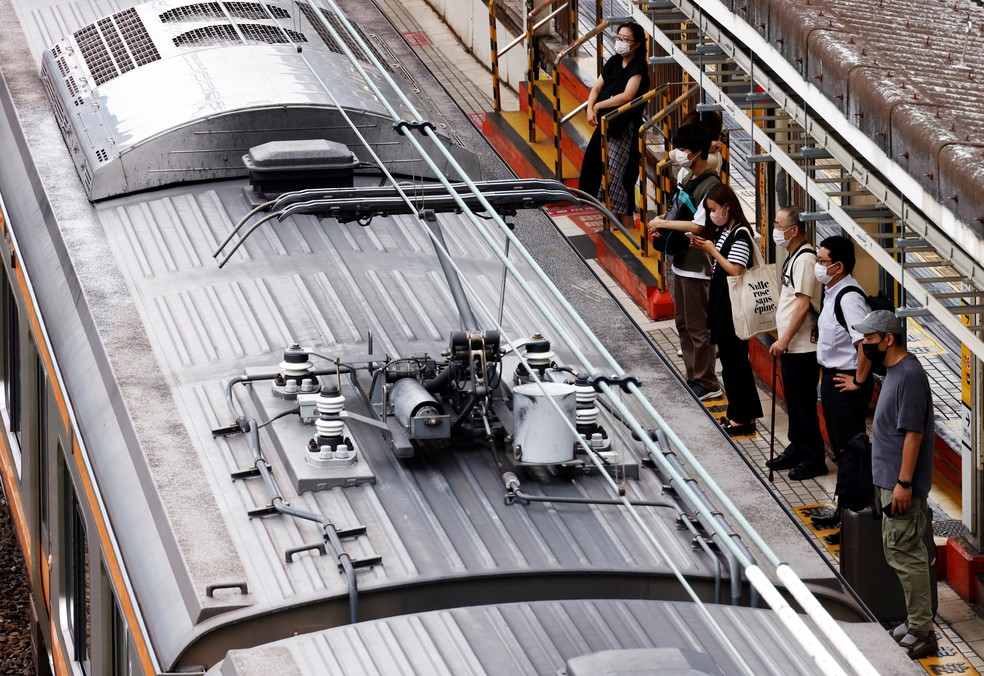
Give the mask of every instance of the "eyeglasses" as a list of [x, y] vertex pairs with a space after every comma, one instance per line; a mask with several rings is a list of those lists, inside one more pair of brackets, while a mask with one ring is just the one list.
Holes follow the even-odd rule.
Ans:
[[634, 42], [635, 41], [631, 37], [627, 38], [624, 37], [620, 35], [616, 37], [616, 41], [619, 42], [629, 43], [630, 44]]

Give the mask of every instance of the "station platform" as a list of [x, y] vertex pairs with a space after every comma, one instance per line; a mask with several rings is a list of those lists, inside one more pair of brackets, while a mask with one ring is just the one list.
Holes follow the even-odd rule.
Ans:
[[[494, 110], [490, 70], [463, 47], [461, 42], [425, 0], [373, 0], [480, 130], [487, 111]], [[941, 648], [938, 655], [919, 662], [928, 673], [984, 673], [984, 623], [979, 606], [968, 601], [943, 580], [939, 585], [939, 608], [937, 616]], [[918, 355], [933, 383], [939, 442], [950, 448], [959, 443], [961, 419], [959, 352], [954, 356], [952, 346], [934, 336], [932, 327], [909, 319], [910, 351]], [[673, 321], [652, 321], [633, 299], [595, 258], [592, 245], [584, 239], [587, 232], [576, 210], [556, 210], [554, 221], [638, 326], [679, 371], [684, 365], [677, 353], [677, 337]], [[837, 467], [828, 459], [828, 475], [805, 481], [788, 480], [787, 472], [774, 472], [772, 484], [776, 499], [790, 514], [800, 518], [805, 537], [814, 537], [823, 555], [836, 567], [839, 550], [821, 540], [825, 532], [812, 531], [808, 517], [811, 509], [833, 504]], [[943, 471], [934, 476], [934, 490], [930, 497], [934, 512], [934, 532], [940, 552], [947, 552], [947, 539], [962, 535], [960, 494], [952, 472]], [[764, 478], [769, 475], [765, 465], [770, 453], [771, 393], [768, 381], [758, 380], [759, 394], [766, 416], [759, 420], [756, 435], [735, 439], [736, 447]], [[786, 444], [786, 415], [781, 400], [776, 406], [775, 449], [778, 454]], [[503, 110], [515, 110], [520, 106], [516, 94], [502, 87]], [[705, 403], [711, 415], [723, 417], [727, 402], [723, 399]], [[754, 191], [736, 175], [734, 185], [739, 195], [751, 200]], [[759, 364], [760, 378], [765, 374]], [[959, 481], [959, 463], [955, 475]]]

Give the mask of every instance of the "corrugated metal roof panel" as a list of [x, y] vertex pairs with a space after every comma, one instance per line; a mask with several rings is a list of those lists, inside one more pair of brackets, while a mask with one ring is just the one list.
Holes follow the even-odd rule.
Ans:
[[[394, 356], [441, 351], [459, 320], [428, 240], [415, 218], [376, 219], [370, 227], [311, 219], [269, 225], [246, 245], [248, 256], [220, 270], [210, 261], [215, 244], [247, 208], [237, 197], [241, 185], [231, 184], [183, 197], [152, 197], [103, 212], [105, 227], [125, 266], [149, 333], [156, 336], [165, 370], [174, 378], [178, 398], [198, 405], [188, 406], [186, 424], [202, 445], [200, 452], [213, 469], [212, 483], [224, 496], [226, 516], [243, 552], [264, 552], [262, 557], [245, 556], [254, 590], [273, 604], [314, 595], [344, 596], [348, 587], [333, 558], [304, 553], [288, 564], [283, 552], [320, 539], [319, 526], [280, 516], [251, 521], [246, 512], [268, 501], [259, 481], [228, 482], [229, 471], [253, 464], [244, 438], [209, 438], [206, 431], [231, 422], [225, 402], [225, 385], [248, 367], [275, 371], [283, 349], [294, 340], [327, 355], [366, 352], [366, 333], [372, 329], [379, 348]], [[428, 455], [408, 463], [395, 459], [378, 433], [349, 424], [376, 483], [284, 497], [292, 506], [328, 515], [339, 527], [367, 524], [370, 535], [352, 542], [350, 551], [358, 557], [382, 554], [383, 565], [361, 574], [360, 589], [367, 592], [393, 585], [422, 584], [452, 577], [570, 573], [669, 575], [669, 565], [612, 506], [504, 505], [501, 472], [481, 445]], [[490, 301], [497, 299], [501, 265], [463, 221], [442, 217], [448, 246], [467, 278]], [[673, 510], [648, 510], [647, 525], [658, 533], [675, 565], [698, 576], [711, 576], [711, 563], [690, 546], [688, 534], [677, 532]], [[262, 437], [268, 459], [279, 459], [273, 448], [301, 455], [313, 429], [288, 420], [272, 425]], [[540, 309], [514, 295], [504, 321], [512, 337], [526, 336], [546, 327]], [[542, 485], [547, 493], [612, 497], [599, 478], [564, 480], [558, 477]], [[639, 499], [654, 499], [663, 492], [655, 475], [648, 472], [627, 487]], [[257, 400], [274, 410], [277, 404], [259, 383], [242, 403], [254, 411]], [[369, 415], [343, 381], [351, 410]], [[284, 489], [286, 469], [274, 464]]]
[[984, 235], [984, 185], [977, 176], [984, 139], [984, 88], [979, 70], [984, 54], [984, 7], [969, 0], [928, 4], [919, 0], [884, 2], [880, 0], [815, 0], [811, 3], [757, 2], [734, 10], [770, 40], [808, 81], [816, 85], [835, 104], [946, 207], [980, 236]]
[[[253, 676], [274, 657], [302, 674], [315, 665], [329, 673], [343, 673], [349, 676], [376, 674], [521, 674], [535, 676], [563, 673], [570, 659], [599, 652], [659, 648], [692, 651], [711, 659], [721, 674], [745, 673], [729, 653], [717, 629], [690, 603], [597, 600], [508, 604], [455, 609], [368, 622], [290, 639], [255, 649], [231, 652], [224, 662], [207, 673], [228, 676]], [[802, 649], [790, 645], [778, 617], [771, 611], [708, 605], [709, 614], [738, 649], [752, 673], [781, 675], [819, 673], [818, 667]], [[650, 673], [660, 673], [660, 664], [652, 664]], [[617, 671], [618, 665], [610, 662], [609, 668]]]

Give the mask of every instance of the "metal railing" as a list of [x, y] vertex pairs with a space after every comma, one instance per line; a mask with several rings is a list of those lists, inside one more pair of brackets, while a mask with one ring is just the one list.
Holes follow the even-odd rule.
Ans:
[[[672, 127], [671, 122], [675, 113], [688, 109], [690, 104], [695, 103], [699, 94], [699, 87], [690, 83], [665, 83], [653, 91], [663, 102], [660, 111], [640, 126], [638, 142], [641, 156], [639, 172], [640, 220], [644, 222], [648, 221], [648, 192], [647, 188], [648, 172], [648, 158], [645, 149], [645, 137], [650, 130], [658, 127], [664, 139], [669, 139]], [[665, 174], [654, 179], [657, 201], [660, 206], [667, 205], [672, 192], [670, 179]], [[645, 232], [641, 232], [643, 255], [648, 255], [649, 240]], [[671, 99], [673, 88], [685, 88], [679, 95]]]
[[[536, 140], [535, 108], [535, 83], [539, 78], [539, 64], [537, 44], [535, 37], [537, 31], [554, 19], [561, 18], [561, 27], [566, 27], [569, 31], [565, 37], [570, 42], [577, 41], [578, 23], [578, 0], [568, 0], [558, 3], [558, 0], [548, 0], [535, 6], [528, 2], [529, 10], [526, 17], [526, 31], [515, 38], [499, 52], [496, 27], [498, 15], [497, 0], [489, 0], [490, 42], [491, 51], [494, 109], [496, 113], [501, 112], [501, 79], [499, 65], [499, 60], [513, 48], [525, 42], [527, 49], [526, 88], [528, 127], [528, 139], [531, 143]], [[537, 17], [545, 12], [548, 13], [537, 21]]]
[[[586, 101], [577, 106], [565, 116], [561, 117], [560, 82], [560, 62], [579, 47], [596, 36], [600, 37], [609, 25], [607, 21], [601, 20], [596, 26], [583, 36], [575, 40], [557, 54], [552, 63], [552, 86], [555, 160], [555, 177], [559, 180], [563, 180], [563, 156], [561, 146], [563, 125], [580, 113], [588, 105]], [[528, 86], [529, 91], [532, 86]]]

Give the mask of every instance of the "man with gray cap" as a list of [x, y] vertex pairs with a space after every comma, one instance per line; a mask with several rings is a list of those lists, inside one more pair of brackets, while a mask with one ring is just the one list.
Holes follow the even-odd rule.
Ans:
[[874, 416], [872, 436], [872, 473], [879, 506], [883, 508], [882, 537], [886, 560], [898, 576], [905, 596], [907, 622], [895, 628], [891, 634], [913, 660], [934, 653], [937, 648], [933, 619], [929, 557], [924, 541], [927, 524], [927, 497], [931, 487], [935, 431], [932, 393], [926, 372], [916, 357], [905, 349], [905, 331], [899, 319], [890, 311], [878, 310], [870, 313], [853, 328], [864, 336], [862, 344], [864, 355], [874, 364], [884, 363], [886, 371]]

